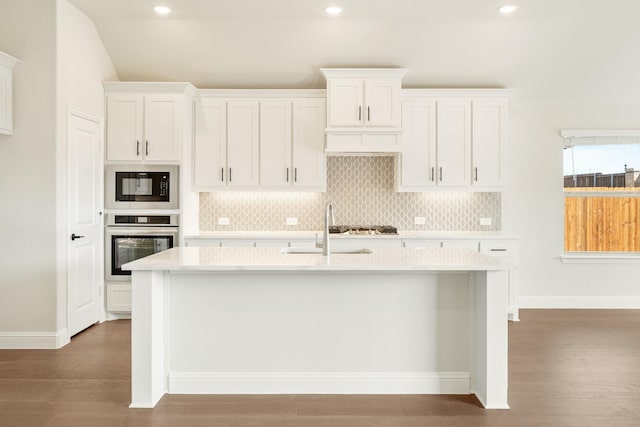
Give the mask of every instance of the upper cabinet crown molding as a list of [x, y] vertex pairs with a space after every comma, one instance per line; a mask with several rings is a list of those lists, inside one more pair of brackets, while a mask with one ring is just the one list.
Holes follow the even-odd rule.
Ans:
[[363, 77], [380, 78], [402, 78], [408, 71], [408, 69], [402, 68], [321, 68], [320, 70], [325, 78], [359, 78]]
[[237, 99], [241, 98], [264, 99], [275, 98], [279, 99], [302, 98], [317, 98], [326, 99], [326, 89], [198, 89], [196, 93], [196, 98], [208, 98], [208, 97]]
[[136, 82], [104, 81], [103, 86], [105, 92], [116, 93], [158, 93], [167, 94], [171, 93], [180, 94], [194, 95], [197, 90], [191, 83], [185, 82]]
[[19, 60], [7, 54], [0, 52], [0, 134], [12, 135], [13, 133], [12, 103], [13, 69], [16, 64], [20, 62]]

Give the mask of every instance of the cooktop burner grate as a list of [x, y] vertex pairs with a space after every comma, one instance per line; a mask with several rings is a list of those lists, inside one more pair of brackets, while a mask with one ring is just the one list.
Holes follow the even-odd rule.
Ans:
[[362, 235], [397, 235], [398, 233], [396, 227], [388, 225], [369, 225], [365, 226], [359, 225], [356, 226], [352, 225], [337, 225], [333, 226], [329, 226], [329, 234], [339, 234]]

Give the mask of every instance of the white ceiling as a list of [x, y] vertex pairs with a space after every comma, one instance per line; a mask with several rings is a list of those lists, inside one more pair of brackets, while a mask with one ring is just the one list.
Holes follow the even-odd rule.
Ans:
[[[576, 97], [603, 97], [602, 91], [623, 90], [633, 84], [639, 90], [637, 54], [640, 50], [640, 2], [636, 0], [513, 0], [521, 6], [512, 16], [503, 16], [497, 12], [500, 0], [286, 0], [70, 0], [94, 21], [121, 79], [136, 81], [188, 81], [200, 88], [321, 88], [326, 85], [318, 70], [322, 67], [403, 67], [411, 69], [402, 82], [405, 87], [507, 87], [531, 92], [544, 91]], [[345, 10], [339, 17], [328, 17], [323, 10], [330, 3], [340, 4]], [[173, 11], [168, 17], [158, 17], [151, 7], [161, 3], [170, 6]], [[605, 89], [599, 84], [604, 78], [611, 82]]]

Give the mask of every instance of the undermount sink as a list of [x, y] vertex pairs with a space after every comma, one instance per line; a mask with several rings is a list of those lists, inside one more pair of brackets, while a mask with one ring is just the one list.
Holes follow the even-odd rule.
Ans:
[[[323, 254], [322, 248], [309, 248], [290, 247], [282, 249], [281, 253], [286, 254]], [[362, 248], [358, 249], [354, 249], [332, 250], [330, 254], [370, 254], [373, 252], [369, 249]]]

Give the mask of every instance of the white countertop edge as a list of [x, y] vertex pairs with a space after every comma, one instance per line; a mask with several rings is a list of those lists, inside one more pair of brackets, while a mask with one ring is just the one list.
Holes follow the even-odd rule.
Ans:
[[[459, 232], [432, 232], [410, 231], [399, 231], [397, 235], [358, 235], [330, 234], [331, 238], [346, 238], [361, 239], [376, 238], [438, 239], [494, 239], [519, 240], [517, 236], [501, 234], [500, 232], [483, 232], [479, 231]], [[285, 238], [295, 239], [314, 238], [325, 233], [321, 230], [299, 231], [213, 231], [202, 231], [196, 234], [185, 235], [184, 239], [212, 239], [216, 238], [235, 239], [252, 239]]]
[[628, 253], [613, 252], [609, 253], [604, 252], [598, 253], [592, 253], [578, 252], [576, 253], [563, 253], [560, 257], [561, 262], [564, 264], [621, 264], [628, 263], [635, 264], [640, 263], [640, 253], [636, 252]]
[[508, 270], [511, 266], [510, 262], [463, 248], [424, 248], [420, 249], [402, 248], [376, 248], [372, 254], [333, 254], [327, 257], [320, 254], [283, 254], [279, 248], [193, 247], [176, 247], [123, 265], [123, 270], [140, 271], [216, 271], [256, 272], [277, 271], [316, 271], [320, 272], [337, 271], [363, 272], [370, 271], [463, 271]]

